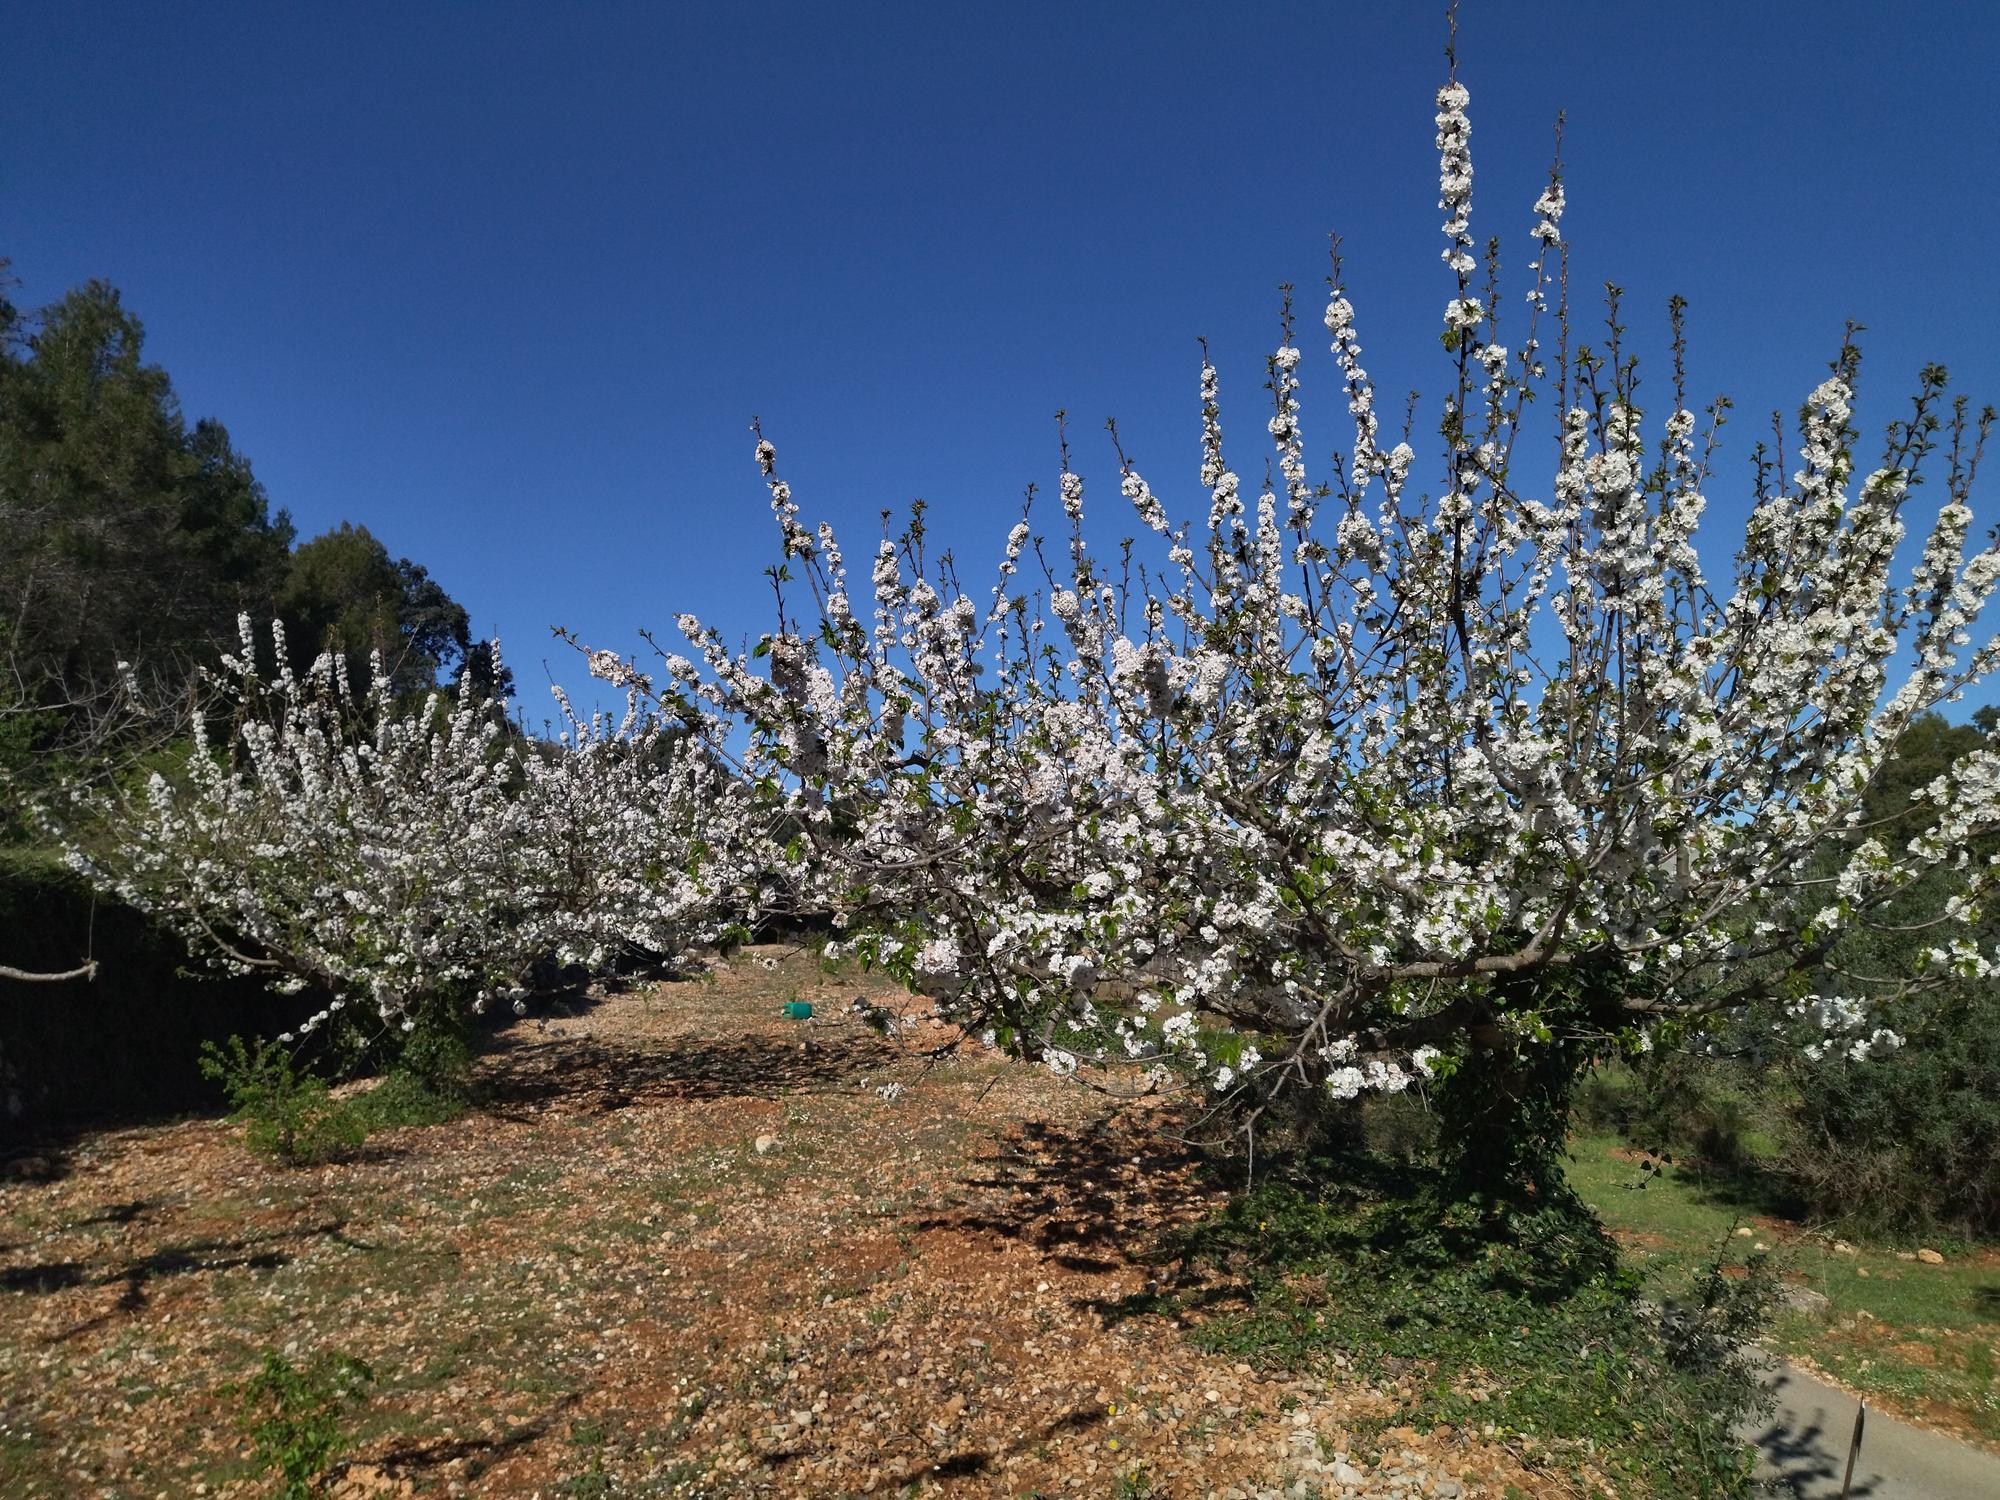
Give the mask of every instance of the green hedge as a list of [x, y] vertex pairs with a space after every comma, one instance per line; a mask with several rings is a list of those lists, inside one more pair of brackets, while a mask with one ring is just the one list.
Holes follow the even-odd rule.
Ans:
[[0, 962], [29, 971], [67, 971], [88, 956], [99, 961], [97, 977], [90, 982], [28, 983], [0, 979], [0, 1134], [31, 1134], [47, 1127], [80, 1121], [169, 1115], [216, 1107], [221, 1095], [198, 1071], [201, 1044], [237, 1034], [268, 1035], [290, 1028], [317, 1007], [311, 997], [277, 998], [256, 981], [193, 974], [182, 942], [127, 906], [104, 899], [50, 856], [34, 850], [0, 849]]
[[2000, 983], [1989, 980], [1958, 985], [1908, 1002], [1891, 1019], [1906, 1041], [1893, 1053], [1859, 1062], [1837, 1056], [1815, 1067], [1791, 1064], [1791, 1136], [1781, 1163], [1817, 1214], [1872, 1234], [1947, 1233], [1987, 1239], [2000, 1238]]

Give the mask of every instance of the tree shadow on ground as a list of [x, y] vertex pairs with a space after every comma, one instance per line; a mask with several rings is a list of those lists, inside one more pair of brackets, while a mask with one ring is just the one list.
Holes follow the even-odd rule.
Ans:
[[[1012, 1455], [1028, 1452], [1061, 1436], [1101, 1425], [1108, 1419], [1102, 1407], [1078, 1407], [1054, 1417], [1032, 1433], [1024, 1433], [1010, 1443], [997, 1444], [992, 1449], [964, 1448], [942, 1457], [916, 1463], [888, 1482], [890, 1492], [900, 1493], [930, 1484], [989, 1475]], [[805, 1448], [794, 1447], [762, 1454], [762, 1462], [767, 1469], [783, 1469], [806, 1455]]]
[[0, 1159], [0, 1185], [36, 1185], [60, 1182], [70, 1176], [74, 1169], [77, 1142], [89, 1131], [83, 1125], [67, 1130], [44, 1124], [36, 1133], [12, 1144]]
[[[1152, 1129], [1116, 1117], [1078, 1126], [1028, 1122], [1012, 1130], [960, 1180], [966, 1198], [957, 1206], [914, 1220], [911, 1229], [990, 1232], [1031, 1246], [1059, 1268], [1089, 1276], [1135, 1267], [1146, 1269], [1155, 1292], [1164, 1280], [1184, 1281], [1187, 1266], [1178, 1264], [1179, 1229], [1205, 1212], [1215, 1199], [1215, 1190], [1202, 1180], [1200, 1151]], [[1112, 1304], [1087, 1297], [1082, 1303], [1101, 1309]]]
[[1779, 1173], [1756, 1163], [1728, 1164], [1693, 1158], [1672, 1167], [1691, 1188], [1698, 1201], [1748, 1214], [1801, 1223], [1811, 1218], [1811, 1205], [1800, 1197], [1793, 1184]]
[[106, 1205], [87, 1217], [74, 1221], [65, 1227], [73, 1229], [100, 1226], [126, 1226], [147, 1220], [157, 1205], [149, 1200], [137, 1199], [119, 1203]]
[[1107, 1418], [1103, 1409], [1095, 1407], [1079, 1407], [1055, 1417], [1032, 1434], [1024, 1434], [1011, 1443], [998, 1445], [990, 1451], [966, 1449], [928, 1463], [919, 1462], [892, 1482], [898, 1490], [956, 1478], [971, 1478], [989, 1473], [1011, 1455], [1027, 1452], [1066, 1434], [1082, 1431], [1103, 1424]]
[[50, 1337], [49, 1342], [66, 1342], [107, 1324], [118, 1317], [136, 1315], [149, 1306], [152, 1284], [168, 1278], [241, 1269], [272, 1271], [292, 1262], [304, 1242], [325, 1237], [361, 1250], [369, 1247], [347, 1237], [345, 1221], [332, 1221], [270, 1233], [230, 1239], [205, 1239], [167, 1245], [144, 1254], [99, 1262], [64, 1260], [0, 1268], [0, 1291], [26, 1295], [45, 1295], [78, 1288], [123, 1287], [115, 1305]]
[[[1785, 1421], [1782, 1416], [1762, 1425], [1758, 1431], [1738, 1430], [1759, 1449], [1766, 1474], [1761, 1486], [1764, 1493], [1806, 1500], [1835, 1493], [1845, 1471], [1852, 1430], [1830, 1431], [1822, 1420]], [[1864, 1451], [1852, 1487], [1839, 1492], [1855, 1500], [1863, 1500], [1878, 1493], [1878, 1476], [1869, 1472]], [[1781, 1392], [1788, 1381], [1780, 1374], [1772, 1385]]]
[[[1444, 1173], [1339, 1138], [1283, 1138], [1252, 1160], [1235, 1139], [1198, 1146], [1145, 1137], [1137, 1154], [1092, 1132], [1071, 1132], [1063, 1142], [1048, 1141], [1003, 1212], [986, 1214], [985, 1226], [1020, 1233], [1059, 1264], [1084, 1271], [1136, 1265], [1150, 1274], [1142, 1292], [1084, 1303], [1110, 1322], [1152, 1314], [1187, 1323], [1222, 1305], [1244, 1305], [1262, 1279], [1333, 1264], [1354, 1268], [1398, 1264], [1448, 1283], [1474, 1270], [1488, 1290], [1557, 1303], [1593, 1281], [1615, 1252], [1596, 1220], [1578, 1203], [1573, 1217], [1557, 1199], [1519, 1204], [1510, 1199], [1450, 1197]], [[1077, 1246], [1110, 1262], [1077, 1264]], [[991, 1184], [1010, 1185], [1002, 1173]]]
[[440, 1438], [406, 1441], [365, 1461], [369, 1467], [384, 1469], [400, 1477], [453, 1464], [462, 1464], [464, 1477], [474, 1480], [512, 1453], [545, 1437], [558, 1420], [578, 1403], [578, 1395], [569, 1394], [540, 1416], [490, 1437], [470, 1438]]
[[564, 1113], [603, 1115], [638, 1105], [736, 1097], [763, 1098], [836, 1087], [902, 1060], [901, 1052], [869, 1034], [837, 1034], [805, 1041], [757, 1035], [696, 1040], [663, 1048], [636, 1049], [610, 1045], [594, 1038], [506, 1038], [483, 1058], [476, 1091], [481, 1108], [504, 1119], [528, 1117], [560, 1107]]

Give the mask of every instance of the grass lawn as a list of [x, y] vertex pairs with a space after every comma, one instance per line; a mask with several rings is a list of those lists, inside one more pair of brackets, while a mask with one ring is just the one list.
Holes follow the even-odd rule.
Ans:
[[[1582, 1136], [1574, 1140], [1570, 1179], [1615, 1234], [1633, 1264], [1662, 1296], [1677, 1293], [1700, 1264], [1723, 1246], [1726, 1263], [1741, 1264], [1762, 1245], [1787, 1282], [1825, 1296], [1826, 1309], [1783, 1311], [1766, 1342], [1783, 1355], [1812, 1365], [1891, 1410], [2000, 1449], [2000, 1252], [1944, 1242], [1932, 1246], [1863, 1244], [1836, 1251], [1837, 1238], [1770, 1214], [1731, 1178], [1690, 1165], [1670, 1165], [1654, 1173], [1616, 1136]], [[1932, 1265], [1912, 1258], [1918, 1247], [1944, 1251], [1945, 1265]]]

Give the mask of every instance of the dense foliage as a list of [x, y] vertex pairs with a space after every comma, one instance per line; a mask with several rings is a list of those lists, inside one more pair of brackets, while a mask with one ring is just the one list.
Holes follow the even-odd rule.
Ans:
[[1863, 1232], [1903, 1235], [1927, 1232], [1990, 1237], [2000, 1233], [2000, 989], [1983, 984], [1961, 986], [1912, 1002], [1898, 1021], [1907, 1043], [1894, 1057], [1853, 1060], [1841, 1055], [1809, 1068], [1792, 1061], [1784, 1088], [1761, 1099], [1760, 1115], [1779, 1121], [1785, 1137], [1777, 1164], [1804, 1211]]
[[324, 649], [348, 652], [358, 673], [381, 650], [400, 688], [415, 693], [469, 671], [489, 695], [505, 695], [486, 647], [471, 640], [467, 614], [419, 564], [391, 556], [365, 529], [345, 524], [296, 548], [288, 513], [272, 510], [264, 488], [219, 421], [187, 421], [166, 370], [144, 359], [145, 329], [113, 286], [93, 280], [29, 318], [0, 298], [0, 700], [0, 770], [31, 791], [53, 764], [87, 772], [112, 741], [142, 729], [125, 696], [135, 687], [152, 713], [142, 721], [155, 729], [185, 727], [159, 715], [233, 639], [238, 614], [285, 618], [295, 644], [314, 656]]
[[[442, 678], [466, 679], [483, 698], [505, 697], [511, 686], [490, 645], [471, 640], [467, 613], [419, 563], [395, 558], [365, 530], [344, 524], [297, 548], [287, 513], [272, 510], [265, 491], [219, 421], [186, 421], [168, 373], [144, 358], [144, 328], [113, 287], [92, 281], [30, 317], [0, 297], [0, 844], [29, 846], [38, 839], [29, 810], [64, 782], [110, 786], [185, 739], [214, 706], [204, 700], [202, 673], [234, 638], [239, 614], [284, 618], [306, 652], [341, 651], [355, 675], [366, 675], [371, 652], [382, 652], [399, 693], [420, 697]], [[13, 962], [23, 941], [0, 942], [0, 979], [92, 978], [95, 964], [81, 951], [35, 967]]]
[[143, 358], [143, 326], [108, 284], [93, 281], [62, 298], [30, 325], [16, 315], [0, 331], [0, 619], [7, 656], [7, 707], [60, 707], [89, 701], [117, 687], [119, 662], [137, 662], [171, 688], [181, 684], [245, 608], [269, 613], [286, 578], [293, 527], [284, 513], [271, 514], [265, 492], [219, 422], [185, 421], [167, 373]]
[[[1815, 1032], [1808, 1020], [1754, 1012], [1641, 1059], [1636, 1069], [1609, 1068], [1593, 1075], [1582, 1099], [1593, 1125], [1615, 1128], [1645, 1148], [1698, 1157], [1707, 1169], [1735, 1174], [1745, 1191], [1771, 1195], [1791, 1211], [1862, 1234], [1991, 1234], [2000, 1228], [2000, 991], [1990, 978], [1950, 980], [1905, 997], [1884, 1015], [1904, 1043], [1893, 1051], [1856, 1057]], [[1877, 828], [1927, 823], [1921, 792], [1991, 734], [1995, 712], [1985, 708], [1963, 725], [1929, 714], [1912, 725], [1865, 798], [1861, 839]], [[1967, 887], [1966, 870], [1933, 870], [1893, 904], [1891, 921], [1841, 939], [1842, 965], [1882, 974], [1917, 972]], [[1987, 948], [2000, 936], [2000, 925], [1990, 910], [1965, 924]], [[1968, 852], [1976, 866], [1996, 852], [1992, 838], [1976, 840]], [[1837, 866], [1840, 849], [1822, 855], [1823, 867]]]
[[276, 607], [291, 640], [312, 651], [342, 653], [352, 678], [366, 674], [372, 656], [381, 655], [391, 680], [401, 694], [422, 694], [442, 680], [456, 682], [464, 675], [484, 697], [509, 697], [512, 683], [490, 642], [472, 640], [468, 612], [451, 598], [420, 563], [395, 558], [365, 527], [344, 523], [295, 549]]
[[[1795, 1034], [1772, 1052], [1777, 1076], [1764, 1078], [1764, 1100], [1783, 1125], [1781, 1169], [1808, 1210], [1864, 1230], [1903, 1232], [1940, 1229], [1975, 1234], [2000, 1232], [2000, 984], [1989, 974], [1973, 972], [1906, 999], [1890, 1019], [1906, 1043], [1895, 1055], [1854, 1057]], [[1977, 872], [2000, 854], [2000, 839], [1988, 833], [1967, 838], [1952, 866], [1931, 871], [1884, 909], [1884, 920], [1867, 930], [1845, 935], [1836, 950], [1844, 970], [1891, 974], [1918, 971], [1943, 934], [1963, 932], [1989, 952], [2000, 942], [2000, 909], [1977, 903]], [[1900, 829], [1905, 837], [1928, 832], [1937, 816], [1926, 790], [1990, 742], [2000, 717], [1989, 707], [1956, 726], [1933, 714], [1914, 723], [1863, 800], [1865, 830]]]

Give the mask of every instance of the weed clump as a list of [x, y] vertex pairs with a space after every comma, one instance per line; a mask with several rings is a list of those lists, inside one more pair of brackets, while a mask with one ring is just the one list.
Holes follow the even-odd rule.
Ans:
[[417, 1039], [374, 1088], [345, 1100], [334, 1097], [325, 1079], [299, 1066], [285, 1045], [233, 1035], [224, 1046], [206, 1042], [199, 1061], [202, 1075], [222, 1085], [233, 1119], [245, 1128], [245, 1144], [253, 1153], [292, 1167], [316, 1166], [350, 1155], [371, 1133], [391, 1128], [440, 1124], [462, 1116], [470, 1104], [470, 1053], [458, 1038]]
[[246, 1145], [255, 1153], [293, 1166], [311, 1166], [335, 1160], [362, 1144], [368, 1128], [351, 1107], [333, 1097], [324, 1079], [298, 1070], [287, 1048], [261, 1038], [250, 1044], [241, 1036], [231, 1036], [225, 1048], [210, 1041], [203, 1046], [199, 1065], [203, 1076], [221, 1084], [231, 1106], [231, 1118], [244, 1126]]
[[259, 1373], [224, 1390], [245, 1403], [241, 1424], [254, 1443], [256, 1461], [279, 1477], [282, 1500], [311, 1500], [350, 1440], [348, 1426], [352, 1409], [362, 1403], [376, 1380], [373, 1370], [363, 1361], [341, 1353], [324, 1352], [300, 1367], [276, 1351], [266, 1351]]

